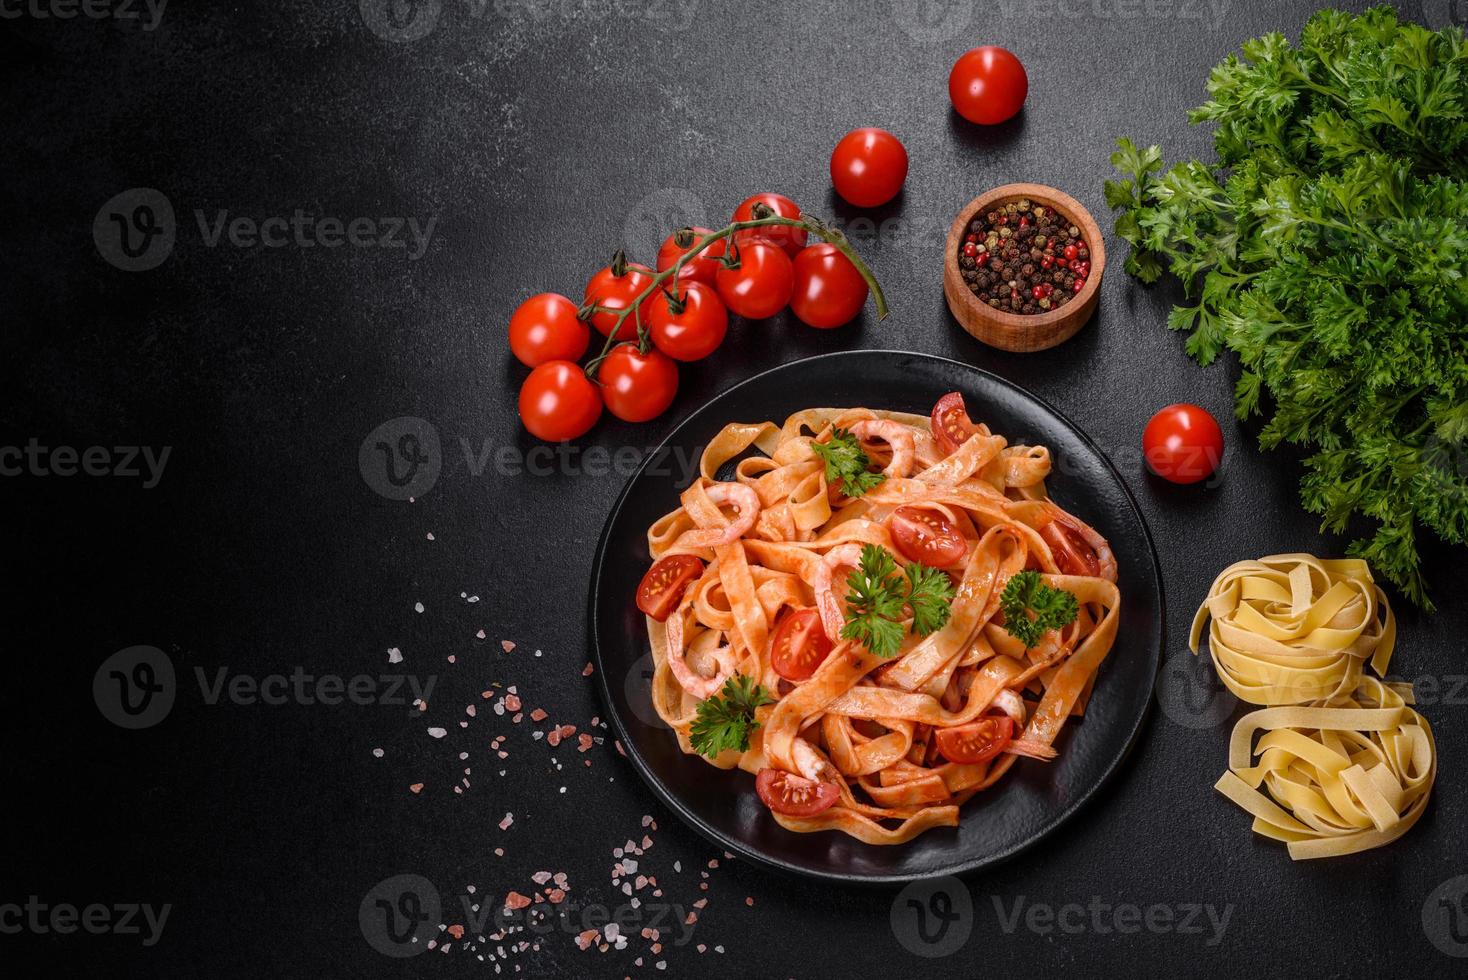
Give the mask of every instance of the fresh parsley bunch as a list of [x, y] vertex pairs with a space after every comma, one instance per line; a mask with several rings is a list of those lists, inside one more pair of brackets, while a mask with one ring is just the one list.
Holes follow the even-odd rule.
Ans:
[[841, 636], [860, 643], [879, 656], [890, 657], [899, 652], [905, 631], [901, 622], [905, 607], [912, 610], [912, 630], [919, 635], [928, 635], [943, 627], [948, 621], [955, 592], [951, 580], [940, 570], [913, 561], [901, 574], [891, 553], [878, 545], [866, 544], [862, 548], [858, 569], [849, 574], [846, 617]]
[[727, 679], [719, 694], [699, 702], [696, 708], [696, 717], [690, 728], [690, 741], [696, 751], [710, 758], [714, 758], [727, 749], [748, 750], [751, 731], [760, 726], [755, 717], [756, 708], [776, 701], [765, 688], [746, 675], [738, 674]]
[[859, 497], [882, 483], [886, 478], [884, 474], [869, 471], [870, 459], [862, 449], [856, 436], [844, 429], [835, 428], [826, 443], [812, 442], [811, 449], [825, 463], [825, 478], [830, 485], [838, 481], [841, 492], [849, 498]]
[[1120, 211], [1115, 230], [1133, 246], [1125, 269], [1148, 283], [1168, 269], [1185, 284], [1193, 304], [1174, 308], [1167, 325], [1190, 334], [1187, 351], [1205, 366], [1226, 349], [1238, 354], [1243, 368], [1235, 390], [1237, 415], [1268, 415], [1259, 440], [1264, 449], [1290, 442], [1310, 449], [1301, 489], [1305, 508], [1322, 516], [1322, 530], [1343, 533], [1358, 515], [1376, 522], [1374, 533], [1349, 546], [1418, 604], [1432, 609], [1418, 563], [1417, 536], [1421, 528], [1458, 545], [1468, 540], [1468, 133], [1468, 45], [1460, 28], [1428, 31], [1381, 7], [1358, 16], [1327, 9], [1312, 16], [1295, 47], [1277, 32], [1249, 42], [1210, 73], [1208, 102], [1191, 113], [1190, 121], [1213, 123], [1217, 163], [1185, 162], [1164, 170], [1159, 148], [1139, 149], [1123, 138], [1111, 161], [1126, 179], [1106, 182], [1106, 202]]
[[1037, 571], [1023, 570], [1011, 576], [1001, 594], [1000, 606], [1005, 616], [1004, 630], [1030, 648], [1038, 644], [1048, 630], [1061, 629], [1075, 621], [1079, 611], [1078, 601], [1073, 593], [1046, 585]]

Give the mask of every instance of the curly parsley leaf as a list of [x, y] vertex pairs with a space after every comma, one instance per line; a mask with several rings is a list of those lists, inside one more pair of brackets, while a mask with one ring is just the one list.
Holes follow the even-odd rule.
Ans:
[[954, 590], [946, 573], [914, 562], [901, 573], [892, 554], [880, 546], [868, 544], [863, 546], [858, 569], [849, 574], [846, 619], [840, 636], [856, 641], [878, 656], [891, 657], [899, 653], [905, 632], [902, 622], [905, 610], [911, 608], [913, 632], [925, 636], [942, 627], [950, 616]]
[[719, 695], [705, 699], [697, 705], [696, 717], [691, 727], [690, 740], [695, 750], [710, 758], [714, 758], [727, 749], [748, 750], [750, 733], [760, 725], [755, 719], [755, 710], [762, 705], [774, 703], [774, 699], [763, 686], [755, 683], [750, 676], [739, 674], [727, 679]]
[[827, 484], [836, 484], [839, 480], [839, 488], [844, 495], [851, 498], [859, 497], [882, 483], [886, 478], [884, 474], [869, 471], [870, 459], [862, 449], [858, 439], [847, 430], [835, 428], [826, 443], [814, 442], [810, 445], [814, 453], [824, 461]]
[[1000, 606], [1005, 616], [1004, 629], [1028, 648], [1037, 645], [1048, 630], [1064, 628], [1078, 617], [1078, 603], [1075, 594], [1046, 585], [1037, 571], [1027, 570], [1017, 573], [1010, 578], [1001, 594]]

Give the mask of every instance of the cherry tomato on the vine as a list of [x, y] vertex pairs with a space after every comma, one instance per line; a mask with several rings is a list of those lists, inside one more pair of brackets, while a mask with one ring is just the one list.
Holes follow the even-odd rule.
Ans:
[[891, 201], [901, 189], [908, 171], [909, 161], [907, 152], [901, 141], [891, 133], [875, 127], [867, 127], [851, 131], [838, 142], [831, 156], [830, 171], [832, 182], [838, 194], [848, 202], [859, 207], [876, 207]]
[[[727, 243], [726, 239], [718, 239], [685, 263], [678, 275], [678, 280], [693, 280], [713, 285], [715, 275], [719, 267], [718, 259], [725, 254]], [[657, 256], [656, 269], [660, 272], [672, 267], [679, 258], [696, 244], [701, 237], [712, 233], [711, 229], [696, 226], [682, 228], [667, 237], [661, 246]]]
[[[736, 244], [741, 245], [753, 242], [762, 242], [778, 246], [791, 258], [807, 244], [808, 233], [805, 229], [784, 225], [769, 225], [735, 232], [733, 237]], [[752, 196], [741, 203], [734, 212], [732, 220], [736, 222], [754, 219], [753, 207], [757, 204], [766, 204], [777, 216], [795, 219], [801, 218], [801, 209], [790, 198], [774, 193], [763, 193]]]
[[526, 429], [542, 440], [557, 442], [578, 437], [590, 429], [599, 418], [602, 408], [602, 396], [577, 364], [564, 360], [552, 360], [537, 366], [521, 385], [518, 402], [519, 414]]
[[727, 311], [715, 288], [702, 282], [681, 280], [681, 287], [675, 292], [662, 293], [656, 297], [648, 316], [649, 327], [652, 339], [657, 348], [675, 360], [690, 361], [701, 359], [714, 351], [725, 337], [728, 321]]
[[1144, 457], [1150, 469], [1159, 476], [1174, 483], [1189, 484], [1204, 480], [1214, 472], [1222, 459], [1224, 444], [1223, 434], [1216, 421], [1207, 410], [1192, 404], [1181, 403], [1167, 406], [1157, 412], [1148, 423], [1143, 434]]
[[608, 411], [620, 419], [630, 422], [643, 422], [655, 418], [668, 408], [676, 394], [678, 383], [677, 365], [668, 356], [653, 348], [643, 355], [634, 344], [623, 344], [615, 347], [599, 367], [597, 375]]
[[1028, 88], [1027, 74], [1022, 64], [1016, 56], [1004, 48], [989, 45], [975, 48], [960, 56], [951, 70], [949, 81], [949, 95], [955, 110], [970, 122], [989, 125], [1003, 122], [1018, 113], [1024, 103]]
[[586, 323], [577, 317], [578, 307], [568, 298], [559, 294], [546, 292], [529, 297], [514, 312], [509, 322], [509, 342], [512, 353], [524, 365], [533, 368], [552, 360], [577, 361], [585, 352], [589, 343], [590, 331]]
[[793, 289], [789, 301], [795, 315], [807, 325], [821, 329], [837, 328], [853, 319], [866, 301], [869, 290], [867, 284], [851, 261], [832, 244], [819, 243], [807, 247], [796, 256], [793, 266]]
[[721, 267], [716, 276], [718, 293], [730, 311], [748, 319], [764, 319], [777, 313], [790, 302], [794, 285], [794, 272], [791, 260], [780, 248], [764, 243], [754, 242], [740, 246], [735, 250], [738, 264], [735, 268]]
[[[615, 328], [618, 311], [630, 308], [636, 297], [651, 285], [653, 272], [644, 265], [623, 262], [620, 271], [618, 260], [595, 273], [586, 286], [584, 299], [606, 309], [592, 314], [591, 323], [605, 337]], [[636, 340], [636, 323], [638, 314], [632, 312], [624, 319], [616, 340]], [[654, 296], [641, 304], [641, 318], [645, 325]]]

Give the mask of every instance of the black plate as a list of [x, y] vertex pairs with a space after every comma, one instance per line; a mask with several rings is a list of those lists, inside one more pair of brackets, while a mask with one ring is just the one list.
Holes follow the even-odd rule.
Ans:
[[[1141, 727], [1150, 703], [1164, 636], [1162, 580], [1149, 532], [1120, 475], [1088, 438], [1055, 410], [1011, 383], [969, 365], [927, 355], [885, 351], [838, 352], [783, 365], [735, 386], [692, 414], [640, 468], [613, 507], [594, 561], [588, 607], [592, 657], [616, 732], [633, 764], [661, 799], [699, 832], [734, 854], [777, 869], [846, 882], [892, 883], [981, 869], [1032, 845], [1072, 816], [1120, 765]], [[926, 414], [938, 397], [953, 389], [963, 392], [970, 414], [1010, 440], [1049, 446], [1056, 464], [1048, 489], [1056, 502], [1091, 524], [1109, 540], [1118, 561], [1123, 602], [1117, 643], [1104, 663], [1084, 720], [1069, 723], [1057, 742], [1060, 758], [1048, 764], [1022, 759], [994, 789], [978, 795], [962, 808], [960, 827], [933, 829], [898, 847], [867, 845], [835, 831], [800, 835], [782, 829], [758, 800], [751, 774], [720, 771], [680, 751], [671, 731], [658, 720], [650, 701], [651, 656], [643, 618], [634, 606], [635, 588], [650, 562], [645, 533], [652, 521], [674, 508], [706, 442], [730, 421], [779, 421], [795, 411], [820, 406], [861, 406]]]

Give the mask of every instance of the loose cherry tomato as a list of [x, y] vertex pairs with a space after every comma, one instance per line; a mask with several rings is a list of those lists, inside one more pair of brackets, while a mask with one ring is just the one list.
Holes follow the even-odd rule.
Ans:
[[704, 565], [696, 556], [681, 554], [662, 558], [655, 562], [641, 580], [636, 593], [636, 607], [658, 622], [664, 622], [677, 606], [687, 588], [703, 574]]
[[[637, 296], [651, 285], [652, 273], [646, 266], [622, 262], [619, 257], [611, 265], [598, 271], [587, 284], [584, 295], [584, 301], [595, 301], [598, 306], [608, 308], [592, 315], [591, 323], [604, 336], [609, 334], [616, 324], [617, 312], [629, 308]], [[636, 321], [638, 314], [632, 313], [627, 316], [618, 332], [617, 340], [635, 340], [637, 335]], [[641, 305], [642, 322], [646, 323], [654, 297], [650, 297]]]
[[528, 376], [520, 389], [518, 405], [520, 418], [526, 429], [538, 438], [553, 442], [576, 438], [588, 431], [599, 417], [602, 409], [602, 399], [595, 384], [591, 383], [577, 364], [564, 360], [552, 360], [537, 366]]
[[1017, 114], [1025, 102], [1028, 86], [1026, 71], [1018, 58], [1006, 49], [995, 46], [981, 46], [966, 52], [955, 63], [950, 73], [949, 88], [950, 99], [956, 111], [970, 122], [989, 125], [1002, 122]]
[[945, 456], [952, 454], [963, 442], [979, 431], [968, 415], [961, 392], [950, 392], [941, 397], [932, 410], [930, 422], [931, 431], [940, 450]]
[[681, 295], [665, 294], [658, 297], [649, 314], [649, 327], [653, 341], [662, 352], [678, 361], [695, 361], [713, 352], [726, 336], [728, 318], [727, 312], [715, 289], [706, 283], [679, 279], [682, 284]]
[[808, 607], [788, 611], [777, 625], [771, 640], [771, 664], [776, 673], [788, 680], [797, 682], [809, 679], [834, 648], [825, 632], [818, 610]]
[[1098, 576], [1100, 567], [1099, 556], [1075, 525], [1063, 518], [1058, 518], [1040, 529], [1040, 535], [1050, 548], [1060, 570], [1065, 574], [1087, 576]]
[[812, 780], [774, 768], [763, 768], [756, 777], [756, 789], [761, 800], [770, 810], [787, 816], [800, 817], [812, 816], [830, 808], [840, 797], [839, 788], [833, 783]]
[[586, 352], [591, 332], [586, 324], [577, 317], [578, 308], [570, 299], [559, 294], [547, 292], [534, 295], [522, 302], [509, 320], [509, 342], [511, 351], [521, 363], [532, 368], [551, 360], [576, 361]]
[[678, 376], [676, 363], [656, 348], [642, 355], [635, 344], [622, 344], [613, 348], [598, 370], [598, 378], [602, 386], [602, 394], [609, 411], [618, 418], [630, 422], [644, 422], [656, 417], [667, 409], [677, 392]]
[[1159, 476], [1174, 483], [1189, 484], [1202, 481], [1214, 473], [1222, 459], [1224, 444], [1223, 434], [1215, 419], [1204, 409], [1196, 405], [1182, 403], [1167, 406], [1157, 412], [1148, 423], [1143, 434], [1144, 457], [1150, 469]]
[[982, 717], [968, 725], [938, 729], [936, 739], [939, 752], [950, 761], [959, 764], [975, 764], [983, 762], [999, 754], [1013, 738], [1013, 721], [1009, 716]]
[[796, 317], [808, 325], [820, 329], [828, 329], [844, 325], [856, 316], [866, 301], [869, 292], [867, 284], [851, 261], [832, 244], [818, 243], [805, 248], [796, 256], [793, 266], [793, 289], [789, 302]]
[[889, 528], [895, 548], [908, 560], [939, 568], [951, 565], [961, 559], [967, 550], [965, 540], [952, 521], [940, 511], [904, 504], [891, 514]]
[[838, 194], [856, 207], [877, 207], [893, 199], [901, 189], [908, 171], [909, 163], [907, 151], [898, 138], [883, 129], [868, 127], [851, 131], [837, 143], [830, 161], [831, 180]]
[[763, 319], [774, 315], [790, 302], [794, 285], [793, 265], [784, 251], [770, 244], [755, 242], [737, 247], [737, 268], [720, 268], [716, 277], [717, 291], [730, 311], [748, 319]]
[[[733, 237], [736, 244], [741, 245], [752, 242], [762, 242], [774, 245], [784, 250], [792, 260], [796, 253], [806, 245], [808, 235], [805, 229], [781, 225], [771, 225], [735, 232]], [[753, 209], [755, 204], [762, 203], [769, 207], [777, 216], [795, 219], [801, 218], [801, 210], [790, 198], [775, 193], [762, 193], [748, 198], [737, 207], [733, 215], [733, 221], [746, 221], [754, 219]]]
[[[718, 239], [685, 263], [678, 275], [679, 280], [690, 280], [702, 282], [712, 286], [719, 266], [718, 259], [724, 255], [727, 245], [727, 239]], [[712, 234], [712, 229], [697, 226], [681, 228], [668, 237], [659, 249], [656, 266], [658, 271], [663, 271], [673, 266], [678, 259], [695, 245], [700, 237]]]

